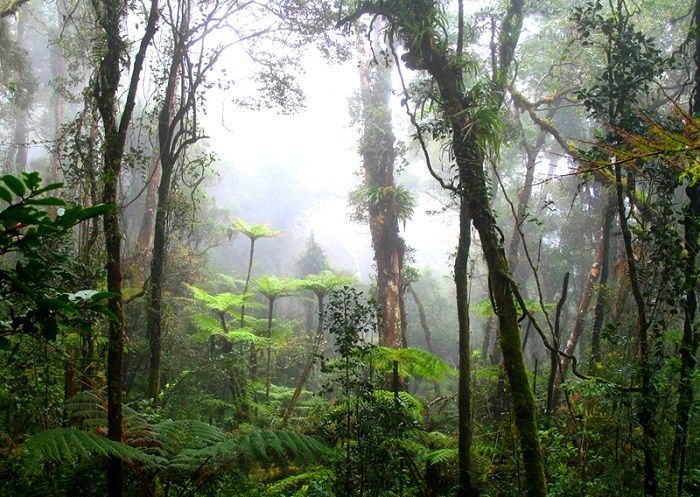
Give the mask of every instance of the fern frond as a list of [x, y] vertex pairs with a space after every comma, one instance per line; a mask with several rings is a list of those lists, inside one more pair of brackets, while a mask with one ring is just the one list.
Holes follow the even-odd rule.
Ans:
[[30, 473], [35, 471], [48, 462], [53, 462], [60, 465], [73, 464], [81, 458], [98, 457], [113, 457], [132, 462], [149, 467], [160, 467], [165, 462], [163, 458], [145, 453], [136, 448], [100, 436], [92, 432], [70, 428], [60, 427], [41, 432], [29, 438], [23, 445], [27, 452], [27, 461], [26, 468]]
[[455, 438], [448, 435], [439, 431], [423, 432], [422, 435], [426, 442], [426, 444], [432, 445], [453, 446], [457, 444]]
[[129, 406], [123, 406], [124, 428], [124, 443], [130, 446], [146, 449], [151, 449], [150, 452], [155, 454], [162, 455], [160, 448], [160, 444], [157, 438], [157, 434], [150, 423], [138, 412]]
[[456, 375], [456, 371], [440, 358], [426, 351], [419, 349], [410, 347], [401, 349], [396, 349], [380, 346], [376, 346], [371, 351], [372, 357], [374, 361], [374, 366], [379, 370], [388, 372], [392, 370], [393, 362], [396, 361], [399, 363], [399, 374], [405, 377], [407, 376], [420, 377], [430, 381], [439, 382], [447, 377]]
[[232, 342], [240, 342], [252, 345], [254, 347], [266, 347], [270, 342], [267, 338], [258, 336], [247, 328], [242, 328], [230, 331], [224, 335], [226, 339]]
[[226, 285], [235, 290], [236, 289], [244, 286], [245, 282], [244, 280], [225, 274], [221, 273], [217, 273], [214, 278], [219, 281], [221, 284]]
[[174, 468], [196, 468], [208, 466], [215, 468], [222, 468], [240, 464], [257, 465], [275, 464], [285, 466], [291, 463], [302, 464], [316, 463], [329, 453], [330, 449], [322, 443], [311, 437], [290, 432], [259, 431], [255, 430], [250, 432], [197, 448], [185, 448], [171, 458], [170, 466]]
[[[418, 399], [409, 393], [404, 391], [399, 391], [399, 400], [403, 408], [414, 417], [420, 417], [423, 411], [424, 407], [423, 403]], [[395, 396], [394, 392], [383, 390], [375, 390], [374, 395], [377, 400], [384, 403], [395, 402]]]
[[199, 331], [210, 336], [215, 334], [219, 334], [223, 332], [223, 329], [220, 320], [213, 316], [203, 313], [194, 313], [191, 317], [192, 322]]
[[433, 464], [437, 464], [450, 461], [454, 461], [458, 458], [458, 453], [457, 449], [438, 449], [427, 454], [424, 458], [427, 462]]
[[79, 392], [71, 398], [66, 401], [66, 410], [71, 424], [90, 429], [94, 429], [106, 426], [107, 418], [107, 410], [105, 402], [97, 392], [86, 390]]
[[198, 449], [205, 448], [226, 440], [228, 436], [225, 432], [209, 424], [196, 420], [178, 420], [176, 421], [167, 421], [156, 424], [153, 428], [166, 453], [170, 455], [173, 455], [185, 449]]

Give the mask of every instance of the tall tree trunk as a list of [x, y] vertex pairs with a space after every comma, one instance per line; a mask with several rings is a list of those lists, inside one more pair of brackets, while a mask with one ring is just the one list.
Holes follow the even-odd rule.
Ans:
[[[610, 225], [607, 213], [612, 206], [608, 203], [612, 200], [608, 197], [603, 207], [604, 211], [592, 264], [584, 284], [574, 324], [564, 348], [564, 355], [556, 359], [558, 363], [552, 372], [554, 381], [550, 406], [548, 403], [548, 411], [559, 403], [561, 396], [561, 385], [565, 380], [570, 362], [568, 357], [573, 355], [583, 331], [586, 317], [593, 295], [594, 286], [600, 275], [604, 256], [606, 252], [606, 243], [609, 243], [609, 237]], [[559, 348], [557, 339], [556, 349]], [[554, 370], [559, 372], [555, 374]]]
[[[510, 387], [511, 405], [516, 426], [519, 433], [521, 450], [525, 464], [526, 479], [528, 484], [527, 495], [531, 497], [544, 497], [546, 493], [546, 484], [543, 459], [538, 436], [535, 403], [523, 358], [521, 344], [517, 310], [514, 299], [513, 283], [509, 276], [507, 260], [499, 234], [500, 230], [497, 225], [490, 206], [483, 170], [483, 159], [479, 144], [471, 138], [469, 149], [455, 154], [460, 167], [465, 169], [468, 181], [464, 184], [470, 185], [468, 197], [475, 226], [479, 234], [483, 252], [487, 265], [492, 298], [499, 324], [500, 335], [499, 340], [504, 366]], [[461, 137], [455, 137], [458, 144], [466, 141]]]
[[163, 287], [165, 276], [165, 267], [167, 260], [167, 224], [172, 176], [174, 164], [169, 161], [163, 162], [161, 159], [162, 169], [162, 175], [158, 190], [158, 198], [153, 235], [153, 247], [148, 294], [147, 335], [149, 342], [149, 359], [148, 396], [157, 401], [160, 390], [162, 340], [162, 327]]
[[653, 450], [654, 433], [653, 420], [653, 406], [656, 395], [653, 388], [648, 336], [649, 324], [646, 314], [646, 306], [639, 282], [636, 263], [633, 250], [631, 233], [627, 221], [621, 174], [621, 166], [616, 163], [615, 168], [617, 203], [620, 226], [622, 232], [630, 284], [637, 311], [637, 327], [638, 351], [641, 374], [641, 382], [638, 419], [643, 431], [642, 448], [644, 459], [644, 468], [643, 483], [645, 496], [657, 497], [658, 485]]
[[[529, 203], [532, 193], [535, 167], [537, 163], [537, 158], [545, 142], [547, 136], [544, 130], [540, 130], [533, 145], [528, 144], [523, 132], [521, 144], [526, 153], [526, 162], [525, 166], [526, 172], [522, 188], [519, 192], [514, 223], [507, 252], [509, 267], [513, 275], [517, 277], [520, 260], [520, 250], [522, 225], [526, 220], [526, 216]], [[555, 108], [549, 110], [546, 119], [551, 120], [556, 112]]]
[[432, 338], [432, 332], [427, 319], [424, 306], [418, 294], [412, 285], [408, 285], [407, 290], [411, 295], [416, 304], [419, 316], [419, 321], [424, 334], [427, 349], [432, 354], [436, 354]]
[[273, 313], [275, 298], [273, 297], [269, 297], [268, 317], [267, 334], [268, 343], [266, 347], [266, 363], [265, 386], [265, 403], [269, 402], [269, 398], [271, 379], [271, 345], [272, 327]]
[[[687, 454], [689, 420], [694, 397], [692, 378], [695, 372], [697, 360], [696, 356], [700, 339], [697, 329], [696, 319], [698, 306], [696, 288], [698, 276], [697, 257], [700, 247], [698, 240], [700, 233], [700, 185], [696, 182], [685, 187], [688, 203], [684, 212], [684, 249], [687, 254], [685, 262], [685, 289], [683, 334], [679, 350], [681, 362], [678, 390], [678, 399], [676, 409], [676, 418], [670, 466], [672, 476], [676, 476], [676, 490], [678, 497], [683, 495]], [[695, 47], [694, 59], [695, 65], [694, 80], [691, 98], [690, 113], [693, 118], [700, 118], [700, 0], [696, 0], [694, 9], [693, 28]]]
[[[179, 25], [172, 26], [173, 44], [172, 57], [168, 71], [168, 78], [158, 119], [158, 133], [159, 155], [154, 168], [160, 163], [160, 179], [157, 192], [157, 204], [153, 229], [153, 248], [150, 269], [150, 279], [148, 291], [147, 336], [149, 341], [148, 396], [156, 402], [160, 392], [162, 341], [162, 325], [163, 289], [167, 259], [167, 231], [173, 176], [180, 153], [180, 144], [176, 137], [176, 124], [173, 120], [178, 90], [178, 83], [183, 76], [180, 72], [189, 30], [190, 6], [188, 2], [178, 2], [177, 8], [180, 10]], [[144, 224], [148, 221], [144, 212]]]
[[[106, 252], [107, 290], [114, 295], [108, 299], [108, 307], [115, 317], [109, 322], [109, 333], [107, 367], [107, 381], [108, 411], [107, 415], [108, 435], [110, 439], [119, 442], [123, 440], [122, 421], [122, 392], [124, 337], [124, 324], [122, 304], [121, 235], [119, 220], [120, 213], [117, 208], [119, 179], [128, 129], [135, 104], [136, 93], [146, 52], [155, 33], [158, 14], [158, 0], [152, 0], [144, 35], [133, 61], [133, 67], [124, 107], [119, 117], [117, 93], [121, 74], [121, 62], [126, 44], [121, 35], [121, 26], [127, 11], [118, 1], [91, 0], [97, 23], [104, 33], [105, 49], [102, 54], [94, 84], [94, 96], [104, 126], [103, 183], [102, 202], [116, 207], [104, 216], [103, 226]], [[107, 482], [109, 497], [121, 497], [123, 490], [122, 464], [120, 459], [111, 456], [108, 461]]]
[[611, 189], [607, 193], [603, 214], [603, 242], [601, 258], [600, 280], [596, 303], [594, 310], [594, 318], [591, 336], [591, 345], [590, 370], [595, 370], [601, 359], [601, 353], [600, 342], [602, 327], [604, 321], [609, 295], [608, 282], [610, 274], [610, 247], [612, 227], [616, 210], [616, 196], [615, 191]]
[[[440, 94], [440, 108], [448, 122], [452, 137], [452, 148], [459, 177], [457, 189], [438, 176], [431, 166], [431, 172], [442, 185], [453, 190], [469, 210], [474, 225], [479, 234], [483, 254], [487, 264], [491, 293], [499, 323], [501, 348], [510, 388], [514, 421], [520, 437], [520, 446], [525, 465], [528, 497], [543, 497], [547, 494], [543, 459], [538, 438], [535, 403], [522, 355], [518, 315], [514, 297], [514, 284], [509, 275], [508, 263], [503, 245], [502, 232], [496, 222], [490, 201], [484, 167], [484, 154], [483, 139], [488, 140], [481, 127], [482, 123], [472, 117], [473, 105], [490, 105], [494, 111], [498, 111], [503, 101], [510, 68], [521, 31], [523, 12], [523, 0], [511, 0], [501, 22], [489, 95], [476, 103], [465, 91], [461, 65], [451, 58], [433, 31], [426, 29], [426, 16], [433, 16], [435, 5], [431, 2], [407, 2], [405, 16], [399, 30], [406, 50], [402, 58], [409, 69], [425, 70], [432, 76]], [[366, 2], [361, 4], [360, 13], [393, 16], [383, 3]], [[463, 26], [460, 22], [458, 38], [458, 48], [463, 40]]]
[[[13, 134], [13, 142], [14, 154], [12, 158], [14, 163], [14, 170], [18, 173], [23, 172], [28, 170], [28, 128], [29, 96], [23, 96], [18, 100], [15, 112], [15, 120]], [[21, 10], [17, 13], [16, 36], [16, 42], [18, 47], [22, 49], [24, 44], [26, 28], [26, 13]], [[24, 75], [18, 71], [16, 75], [17, 84], [21, 87], [24, 85]]]
[[548, 380], [548, 385], [546, 409], [546, 416], [549, 417], [552, 413], [558, 402], [558, 387], [563, 380], [564, 373], [559, 361], [559, 350], [561, 335], [560, 331], [561, 321], [561, 315], [564, 303], [565, 303], [568, 291], [570, 272], [566, 272], [563, 282], [561, 295], [556, 308], [555, 323], [552, 332], [552, 344], [553, 350], [550, 351], [550, 372]]
[[[397, 211], [396, 187], [394, 175], [395, 152], [389, 101], [392, 89], [391, 82], [392, 65], [389, 57], [381, 57], [372, 61], [362, 60], [359, 65], [364, 131], [361, 143], [361, 149], [366, 187], [378, 192], [375, 199], [369, 201], [368, 210], [369, 224], [377, 272], [377, 297], [381, 314], [380, 343], [388, 347], [399, 348], [403, 347], [404, 339], [401, 318], [403, 303], [401, 279], [404, 250], [404, 243], [399, 234]], [[364, 59], [364, 41], [358, 29], [358, 48]], [[374, 40], [375, 50], [381, 45], [377, 36]]]
[[[52, 93], [54, 126], [54, 143], [51, 154], [51, 161], [49, 167], [49, 180], [53, 183], [58, 182], [60, 178], [59, 169], [60, 165], [59, 160], [58, 145], [63, 119], [63, 96], [57, 86]], [[52, 80], [57, 84], [65, 75], [65, 60], [63, 56], [63, 48], [60, 42], [60, 35], [61, 25], [64, 13], [61, 2], [56, 2], [56, 12], [57, 24], [55, 27], [56, 32], [53, 45], [50, 49], [50, 63]]]

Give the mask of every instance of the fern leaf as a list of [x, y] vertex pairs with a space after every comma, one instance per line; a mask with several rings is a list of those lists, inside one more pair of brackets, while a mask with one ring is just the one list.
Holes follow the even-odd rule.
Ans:
[[156, 424], [153, 428], [166, 453], [173, 455], [183, 450], [206, 448], [227, 439], [227, 434], [221, 430], [209, 424], [195, 420], [178, 420], [176, 421], [167, 421]]
[[27, 452], [27, 460], [26, 469], [31, 473], [48, 462], [53, 462], [59, 464], [72, 464], [79, 459], [97, 456], [109, 456], [136, 463], [149, 467], [159, 467], [165, 462], [162, 458], [145, 453], [131, 446], [110, 440], [91, 432], [77, 429], [60, 427], [41, 432], [29, 438], [23, 445]]
[[375, 362], [375, 366], [378, 370], [391, 371], [394, 360], [399, 363], [399, 374], [405, 377], [407, 376], [420, 377], [432, 381], [438, 382], [449, 376], [454, 376], [457, 372], [440, 358], [426, 351], [410, 347], [401, 349], [396, 349], [380, 346], [372, 348], [372, 357]]
[[439, 449], [428, 453], [425, 457], [426, 461], [432, 464], [439, 464], [444, 462], [453, 461], [457, 459], [458, 453], [457, 449]]

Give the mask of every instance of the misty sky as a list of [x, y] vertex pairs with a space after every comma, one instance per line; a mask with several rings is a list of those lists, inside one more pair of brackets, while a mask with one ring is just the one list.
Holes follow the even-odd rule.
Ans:
[[[275, 110], [248, 110], [235, 107], [226, 92], [216, 91], [208, 96], [208, 113], [206, 127], [210, 145], [220, 159], [221, 182], [212, 191], [219, 205], [231, 208], [235, 214], [253, 223], [271, 222], [260, 215], [267, 209], [257, 212], [241, 212], [236, 210], [236, 197], [244, 186], [231, 183], [231, 171], [235, 171], [237, 177], [250, 178], [263, 174], [272, 183], [280, 179], [279, 184], [267, 185], [275, 194], [275, 198], [269, 198], [269, 193], [260, 192], [259, 202], [267, 204], [290, 201], [289, 196], [302, 195], [305, 209], [294, 221], [294, 234], [284, 233], [295, 238], [299, 248], [311, 231], [328, 252], [334, 267], [361, 275], [365, 282], [371, 267], [372, 252], [368, 226], [349, 221], [348, 194], [360, 181], [361, 159], [357, 152], [358, 131], [350, 126], [349, 101], [359, 85], [355, 59], [340, 65], [332, 65], [315, 55], [307, 55], [305, 59], [305, 71], [300, 80], [307, 99], [305, 110], [289, 115], [281, 115]], [[430, 216], [424, 211], [439, 209], [439, 204], [423, 192], [433, 186], [421, 160], [415, 157], [400, 180], [414, 190], [419, 200], [413, 221], [409, 222], [403, 235], [409, 245], [416, 249], [415, 258], [417, 267], [429, 266], [439, 272], [448, 271], [448, 257], [456, 242], [456, 227], [450, 214]], [[405, 136], [406, 120], [395, 98], [395, 134]], [[256, 195], [255, 191], [248, 191], [245, 195]]]

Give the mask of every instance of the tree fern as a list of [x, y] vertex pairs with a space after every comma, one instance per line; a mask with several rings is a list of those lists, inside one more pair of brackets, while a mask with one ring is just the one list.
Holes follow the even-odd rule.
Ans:
[[106, 426], [107, 416], [107, 410], [105, 401], [94, 391], [87, 390], [79, 392], [71, 398], [66, 401], [66, 409], [70, 424], [88, 429], [94, 429]]
[[164, 452], [169, 456], [173, 456], [183, 449], [198, 449], [207, 447], [223, 441], [229, 438], [227, 434], [218, 428], [198, 420], [178, 420], [176, 421], [167, 421], [156, 424], [153, 428]]
[[[424, 409], [423, 403], [418, 399], [406, 391], [400, 391], [398, 394], [398, 398], [402, 408], [413, 417], [418, 418], [420, 417]], [[376, 400], [379, 402], [385, 403], [396, 402], [395, 393], [387, 390], [375, 390], [373, 394]]]
[[458, 453], [458, 449], [445, 448], [447, 449], [438, 449], [430, 452], [425, 455], [424, 458], [425, 461], [431, 464], [438, 464], [446, 462], [452, 462], [457, 460]]
[[454, 376], [457, 372], [440, 358], [426, 351], [414, 348], [395, 349], [381, 346], [376, 346], [371, 351], [372, 359], [377, 370], [390, 372], [394, 361], [397, 361], [399, 365], [399, 374], [405, 377], [407, 376], [420, 377], [428, 380], [437, 382], [442, 380], [449, 376]]

